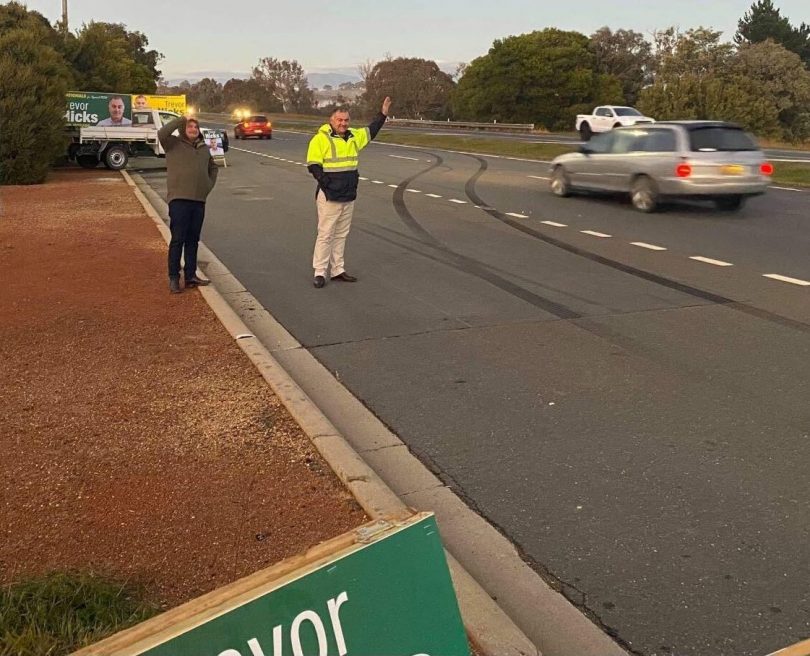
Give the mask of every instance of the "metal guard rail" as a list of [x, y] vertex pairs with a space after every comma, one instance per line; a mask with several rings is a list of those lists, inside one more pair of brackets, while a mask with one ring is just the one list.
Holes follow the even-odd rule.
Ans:
[[492, 122], [493, 123], [471, 122], [439, 121], [412, 119], [408, 119], [390, 118], [386, 123], [391, 126], [412, 127], [445, 128], [450, 128], [474, 130], [500, 131], [523, 132], [531, 132], [535, 129], [533, 124], [516, 124]]

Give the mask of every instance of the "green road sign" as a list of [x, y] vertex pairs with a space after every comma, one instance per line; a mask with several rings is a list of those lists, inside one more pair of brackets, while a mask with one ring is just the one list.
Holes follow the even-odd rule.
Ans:
[[[104, 651], [104, 642], [85, 651], [94, 654], [110, 653], [144, 656], [469, 656], [469, 649], [434, 515], [422, 513], [403, 523], [359, 529], [359, 540], [329, 558], [237, 597], [231, 603], [205, 604], [199, 618], [188, 617], [175, 628], [163, 626], [159, 635], [148, 638], [141, 636], [128, 648]], [[160, 626], [161, 616], [150, 621]]]

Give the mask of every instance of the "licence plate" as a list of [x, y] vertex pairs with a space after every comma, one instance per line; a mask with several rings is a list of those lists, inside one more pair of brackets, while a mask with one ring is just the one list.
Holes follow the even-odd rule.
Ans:
[[739, 165], [733, 164], [735, 165], [724, 165], [720, 167], [721, 174], [726, 175], [744, 175], [746, 171], [746, 167]]
[[254, 133], [259, 134], [263, 133], [261, 129], [256, 129], [255, 128]]

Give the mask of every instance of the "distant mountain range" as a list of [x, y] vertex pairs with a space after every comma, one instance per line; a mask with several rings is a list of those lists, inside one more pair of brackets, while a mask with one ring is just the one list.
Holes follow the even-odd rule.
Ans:
[[[250, 76], [244, 72], [222, 71], [195, 71], [183, 76], [178, 75], [174, 75], [166, 80], [168, 85], [175, 86], [186, 80], [192, 84], [204, 78], [212, 78], [223, 84], [232, 78], [245, 79]], [[310, 87], [314, 89], [319, 89], [326, 85], [330, 85], [335, 88], [341, 84], [347, 82], [356, 82], [361, 80], [359, 74], [352, 74], [340, 72], [315, 72], [306, 74]]]
[[[356, 82], [361, 80], [359, 73], [354, 67], [342, 67], [330, 70], [318, 69], [306, 74], [310, 87], [314, 89], [322, 89], [326, 84], [336, 88], [341, 84], [347, 82]], [[215, 79], [222, 84], [233, 78], [244, 79], [249, 77], [250, 73], [243, 71], [230, 71], [202, 70], [182, 74], [172, 73], [171, 77], [166, 80], [170, 86], [176, 86], [186, 79], [189, 83], [194, 83], [206, 77]], [[439, 62], [440, 68], [449, 73], [454, 73], [458, 62]]]
[[351, 75], [340, 73], [308, 73], [307, 78], [311, 88], [320, 89], [327, 85], [337, 88], [340, 84], [347, 82], [352, 83], [362, 80], [359, 75]]

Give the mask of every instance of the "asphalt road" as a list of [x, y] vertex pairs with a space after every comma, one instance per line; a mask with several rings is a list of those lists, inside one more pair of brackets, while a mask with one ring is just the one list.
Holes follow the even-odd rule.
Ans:
[[[472, 506], [514, 541], [528, 562], [595, 617], [632, 652], [647, 655], [763, 655], [810, 635], [810, 477], [806, 476], [810, 441], [810, 287], [799, 283], [810, 280], [810, 193], [774, 189], [736, 215], [721, 214], [701, 205], [678, 206], [652, 217], [635, 213], [626, 202], [600, 197], [557, 199], [548, 194], [545, 164], [373, 144], [362, 156], [360, 195], [347, 251], [347, 269], [361, 279], [357, 284], [333, 283], [314, 290], [310, 265], [315, 230], [314, 183], [304, 167], [306, 135], [278, 132], [272, 141], [235, 141], [209, 204], [203, 239], [274, 316]], [[142, 174], [159, 193], [165, 193], [165, 173], [148, 169]]]

